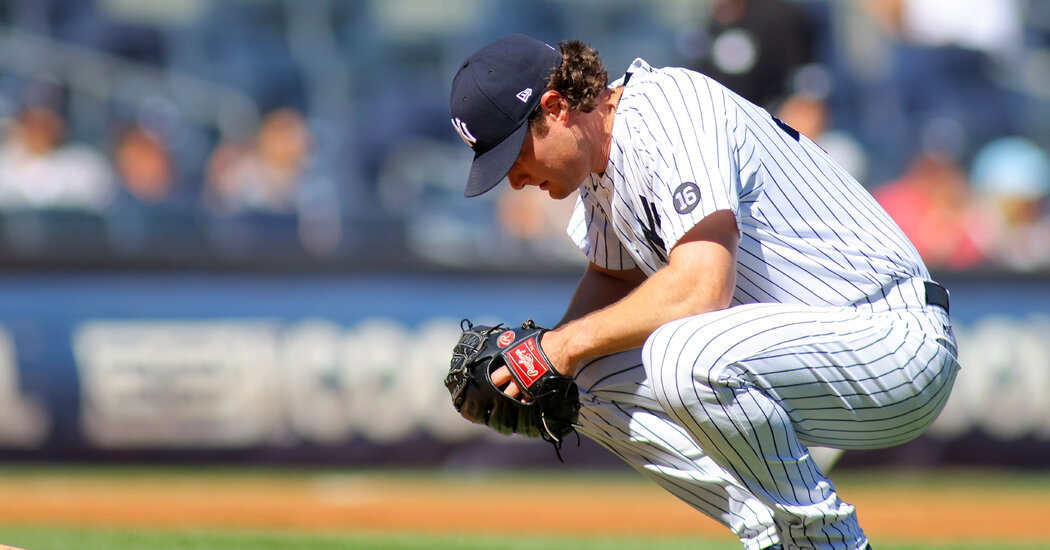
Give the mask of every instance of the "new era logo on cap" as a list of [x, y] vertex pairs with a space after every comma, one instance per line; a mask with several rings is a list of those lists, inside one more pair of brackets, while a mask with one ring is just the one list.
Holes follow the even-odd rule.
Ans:
[[453, 79], [450, 100], [450, 113], [453, 126], [464, 142], [472, 147], [475, 154], [467, 184], [465, 195], [469, 197], [479, 195], [493, 188], [506, 176], [521, 150], [528, 128], [528, 118], [538, 105], [552, 70], [561, 63], [561, 54], [551, 46], [523, 35], [514, 35], [502, 38], [478, 50], [465, 61]]

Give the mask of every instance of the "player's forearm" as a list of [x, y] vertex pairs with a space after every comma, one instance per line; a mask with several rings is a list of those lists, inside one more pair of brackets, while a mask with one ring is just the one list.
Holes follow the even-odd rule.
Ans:
[[739, 237], [734, 214], [727, 210], [711, 214], [684, 236], [670, 251], [668, 265], [648, 278], [639, 281], [638, 287], [618, 301], [563, 325], [545, 336], [542, 344], [558, 369], [564, 374], [572, 374], [582, 361], [642, 346], [647, 338], [659, 327], [671, 321], [728, 307], [735, 289], [736, 277], [736, 254]]
[[562, 319], [557, 326], [562, 326], [586, 315], [604, 308], [622, 299], [637, 287], [644, 278], [640, 271], [622, 272], [614, 274], [602, 272], [592, 264], [587, 270], [582, 277]]
[[566, 324], [549, 335], [550, 341], [544, 340], [544, 348], [557, 347], [564, 363], [573, 371], [582, 361], [642, 346], [650, 334], [662, 325], [674, 320], [727, 307], [731, 295], [725, 292], [722, 285], [731, 284], [720, 277], [706, 282], [698, 282], [695, 274], [669, 266], [655, 274], [621, 300]]

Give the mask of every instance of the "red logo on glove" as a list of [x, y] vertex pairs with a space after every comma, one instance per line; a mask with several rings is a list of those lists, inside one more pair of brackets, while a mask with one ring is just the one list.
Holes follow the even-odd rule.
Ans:
[[544, 360], [539, 350], [536, 338], [530, 338], [504, 354], [509, 365], [526, 388], [531, 387], [538, 379], [551, 370], [550, 366]]
[[506, 331], [499, 336], [496, 342], [499, 347], [505, 347], [509, 345], [514, 341], [515, 335], [514, 331]]

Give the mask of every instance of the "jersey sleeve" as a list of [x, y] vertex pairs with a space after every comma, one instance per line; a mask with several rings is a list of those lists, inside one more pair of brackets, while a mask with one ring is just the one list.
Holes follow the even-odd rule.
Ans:
[[732, 210], [739, 220], [739, 210], [741, 184], [738, 159], [736, 154], [738, 139], [733, 115], [735, 105], [726, 95], [726, 89], [699, 73], [675, 70], [656, 74], [647, 93], [652, 111], [645, 121], [645, 129], [654, 139], [651, 188], [651, 203], [657, 223], [655, 228], [669, 251], [686, 233], [707, 216], [719, 210]]
[[589, 260], [600, 267], [613, 270], [627, 270], [633, 268], [637, 265], [622, 245], [604, 211], [595, 201], [586, 200], [581, 196], [577, 201], [567, 228], [567, 233]]

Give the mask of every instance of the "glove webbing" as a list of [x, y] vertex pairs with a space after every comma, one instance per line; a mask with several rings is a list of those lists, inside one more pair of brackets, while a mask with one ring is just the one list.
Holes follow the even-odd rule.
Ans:
[[450, 388], [453, 404], [457, 411], [461, 409], [465, 396], [465, 391], [470, 378], [466, 371], [466, 365], [481, 351], [488, 336], [488, 332], [484, 335], [474, 332], [468, 332], [474, 325], [467, 319], [461, 320], [462, 335], [454, 348], [449, 372], [445, 381], [446, 386]]

